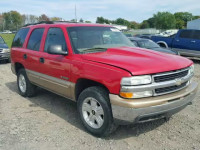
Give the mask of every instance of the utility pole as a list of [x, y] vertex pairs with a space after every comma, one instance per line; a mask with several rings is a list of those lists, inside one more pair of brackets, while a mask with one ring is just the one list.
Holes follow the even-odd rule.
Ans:
[[77, 18], [76, 9], [76, 4], [75, 6], [75, 22], [77, 22]]

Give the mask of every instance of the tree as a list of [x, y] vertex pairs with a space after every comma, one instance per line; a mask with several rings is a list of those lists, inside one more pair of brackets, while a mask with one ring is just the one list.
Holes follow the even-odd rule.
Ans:
[[85, 21], [85, 23], [91, 23], [91, 21]]
[[148, 22], [148, 20], [145, 20], [141, 23], [140, 27], [141, 29], [150, 28], [150, 26]]
[[22, 18], [21, 14], [16, 11], [12, 11], [4, 13], [3, 12], [3, 17], [5, 21], [5, 29], [10, 30], [18, 30], [18, 29], [22, 24]]
[[181, 29], [185, 28], [185, 22], [183, 20], [179, 19], [177, 19], [176, 22], [176, 27], [177, 29]]
[[62, 18], [57, 17], [53, 17], [52, 16], [51, 21], [62, 21]]
[[155, 27], [158, 29], [172, 29], [176, 27], [176, 20], [174, 15], [168, 12], [159, 12], [156, 14], [154, 14], [155, 23]]
[[96, 23], [100, 23], [101, 24], [105, 23], [105, 19], [102, 17], [97, 17]]
[[[192, 13], [186, 12], [178, 12], [174, 14], [176, 20], [178, 24], [175, 26], [178, 27], [180, 29], [185, 28], [187, 24], [187, 22], [192, 20], [193, 18], [193, 17]], [[182, 25], [183, 23], [183, 27]]]
[[38, 20], [41, 21], [50, 21], [49, 17], [47, 15], [43, 14], [41, 16], [40, 15]]
[[79, 22], [83, 23], [85, 21], [81, 18], [79, 21]]
[[4, 19], [2, 14], [0, 14], [0, 31], [3, 31], [4, 29]]

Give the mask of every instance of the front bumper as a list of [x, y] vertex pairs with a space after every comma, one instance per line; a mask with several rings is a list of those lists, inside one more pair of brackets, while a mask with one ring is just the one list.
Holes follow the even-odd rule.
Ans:
[[0, 60], [6, 60], [10, 58], [10, 53], [0, 53]]
[[189, 104], [191, 103], [191, 102], [195, 97], [198, 85], [198, 84], [194, 82], [190, 82], [192, 83], [187, 87], [177, 92], [160, 96], [152, 97], [148, 98], [134, 99], [124, 99], [120, 97], [117, 95], [111, 94], [109, 95], [111, 104], [114, 121], [118, 124], [124, 124], [137, 123], [144, 122], [170, 116], [184, 108]]

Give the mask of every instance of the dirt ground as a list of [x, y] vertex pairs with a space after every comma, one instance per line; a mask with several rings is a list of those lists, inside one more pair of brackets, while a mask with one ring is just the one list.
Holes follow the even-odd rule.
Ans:
[[[129, 149], [142, 150], [146, 149], [161, 150], [175, 150], [179, 149], [192, 150], [200, 150], [200, 92], [199, 90], [193, 104], [172, 117], [168, 122], [161, 120], [134, 126], [120, 126], [111, 136], [104, 138], [97, 138], [87, 133], [82, 125], [77, 112], [75, 103], [40, 88], [36, 97], [30, 98], [23, 98], [18, 93], [16, 82], [16, 76], [11, 73], [10, 64], [1, 63], [0, 66], [0, 150], [53, 150], [57, 149], [61, 150], [68, 149], [82, 149], [86, 150], [103, 149]], [[196, 82], [200, 82], [200, 61], [195, 63], [195, 78]]]

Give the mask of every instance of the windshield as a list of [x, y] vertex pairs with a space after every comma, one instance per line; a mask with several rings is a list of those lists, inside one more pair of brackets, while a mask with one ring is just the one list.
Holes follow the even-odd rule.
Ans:
[[131, 47], [135, 47], [126, 36], [117, 29], [112, 27], [71, 27], [67, 28], [73, 48], [74, 52], [77, 54], [90, 53], [94, 53], [107, 50], [107, 48], [120, 47], [126, 46]]
[[4, 42], [3, 38], [0, 37], [0, 44], [4, 44], [6, 42]]
[[139, 48], [140, 47], [149, 49], [154, 48], [159, 48], [159, 45], [156, 43], [150, 40], [141, 40], [143, 41], [138, 41]]

